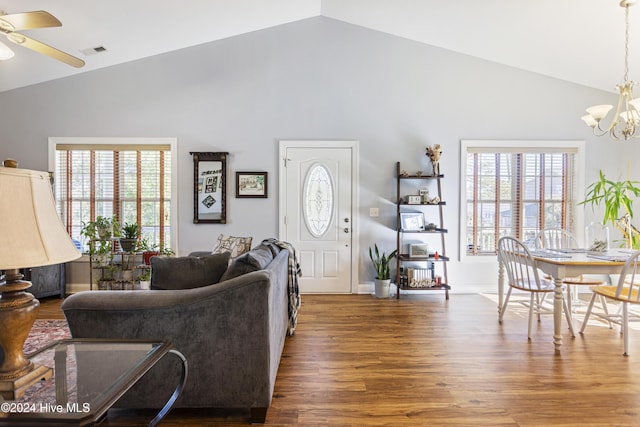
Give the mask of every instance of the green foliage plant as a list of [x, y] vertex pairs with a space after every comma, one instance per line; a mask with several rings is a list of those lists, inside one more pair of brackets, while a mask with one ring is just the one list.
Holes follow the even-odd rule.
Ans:
[[602, 171], [599, 171], [599, 179], [588, 187], [585, 200], [578, 204], [590, 204], [592, 207], [604, 204], [605, 209], [602, 222], [605, 226], [608, 222], [614, 226], [619, 228], [629, 239], [630, 247], [634, 248], [638, 248], [638, 236], [634, 233], [630, 233], [626, 230], [620, 228], [619, 221], [622, 217], [626, 217], [628, 225], [633, 217], [633, 202], [634, 198], [640, 197], [640, 182], [628, 180], [620, 181], [614, 181], [607, 179]]
[[376, 279], [383, 280], [390, 279], [390, 266], [389, 266], [391, 259], [397, 256], [397, 250], [393, 250], [388, 256], [384, 253], [380, 254], [377, 244], [374, 244], [374, 250], [369, 246], [369, 255], [375, 269], [376, 275]]
[[141, 281], [149, 281], [151, 277], [151, 270], [149, 269], [144, 269], [137, 278]]
[[137, 239], [139, 238], [141, 234], [141, 230], [139, 224], [135, 223], [125, 223], [123, 227], [122, 225], [121, 237], [127, 239]]

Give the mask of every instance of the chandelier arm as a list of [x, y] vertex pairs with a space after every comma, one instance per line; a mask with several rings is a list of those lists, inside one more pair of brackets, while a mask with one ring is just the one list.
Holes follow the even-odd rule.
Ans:
[[[597, 129], [602, 133], [596, 136], [602, 136], [609, 132], [612, 136], [612, 138], [615, 134], [615, 129], [620, 123], [620, 114], [622, 110], [622, 105], [624, 101], [623, 91], [624, 89], [622, 87], [618, 86], [620, 94], [615, 112], [612, 118], [610, 124], [606, 128], [602, 128], [601, 124], [603, 120], [599, 120], [597, 124]], [[614, 139], [618, 139], [616, 136]], [[595, 127], [594, 132], [595, 134]]]

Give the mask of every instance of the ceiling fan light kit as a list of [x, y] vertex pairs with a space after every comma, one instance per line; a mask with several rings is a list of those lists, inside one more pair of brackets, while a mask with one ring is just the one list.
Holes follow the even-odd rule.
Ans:
[[609, 125], [604, 128], [602, 121], [608, 114], [613, 109], [613, 105], [597, 105], [587, 108], [587, 115], [581, 117], [584, 122], [592, 128], [594, 135], [602, 136], [608, 133], [613, 140], [636, 138], [640, 137], [640, 98], [634, 98], [633, 89], [635, 82], [628, 80], [629, 35], [629, 7], [634, 6], [637, 0], [622, 0], [619, 5], [625, 9], [625, 48], [624, 81], [616, 86], [619, 96], [617, 107]]
[[[46, 11], [36, 11], [12, 14], [8, 14], [0, 10], [0, 33], [4, 33], [8, 40], [14, 43], [42, 54], [77, 68], [84, 66], [84, 61], [69, 54], [46, 44], [17, 32], [18, 31], [40, 28], [61, 27], [62, 25], [58, 19]], [[9, 59], [14, 56], [13, 51], [0, 42], [0, 60]]]
[[0, 60], [7, 60], [11, 58], [15, 55], [13, 51], [7, 46], [4, 43], [0, 42]]

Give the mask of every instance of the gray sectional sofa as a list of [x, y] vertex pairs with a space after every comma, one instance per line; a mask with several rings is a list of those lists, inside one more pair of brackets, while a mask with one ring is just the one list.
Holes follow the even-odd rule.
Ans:
[[[188, 257], [152, 258], [152, 289], [148, 291], [87, 291], [71, 295], [61, 304], [73, 338], [144, 338], [170, 341], [187, 358], [189, 370], [186, 386], [175, 407], [202, 408], [250, 408], [252, 422], [264, 422], [267, 410], [271, 403], [277, 373], [290, 321], [288, 279], [289, 250], [264, 242], [228, 265], [229, 254], [213, 255], [196, 252]], [[118, 407], [159, 408], [167, 401], [178, 382], [181, 369], [176, 358], [165, 357], [114, 406]]]

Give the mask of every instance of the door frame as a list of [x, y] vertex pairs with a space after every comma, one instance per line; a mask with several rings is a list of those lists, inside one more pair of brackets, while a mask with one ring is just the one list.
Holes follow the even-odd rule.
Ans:
[[279, 239], [283, 240], [285, 233], [285, 218], [282, 212], [286, 212], [286, 171], [285, 167], [286, 161], [286, 152], [288, 148], [313, 148], [350, 149], [352, 154], [351, 161], [351, 183], [352, 187], [351, 196], [351, 228], [352, 238], [350, 263], [351, 261], [350, 293], [358, 293], [359, 249], [359, 186], [359, 141], [355, 140], [279, 140], [279, 157], [278, 168], [279, 172], [278, 191], [278, 233]]

